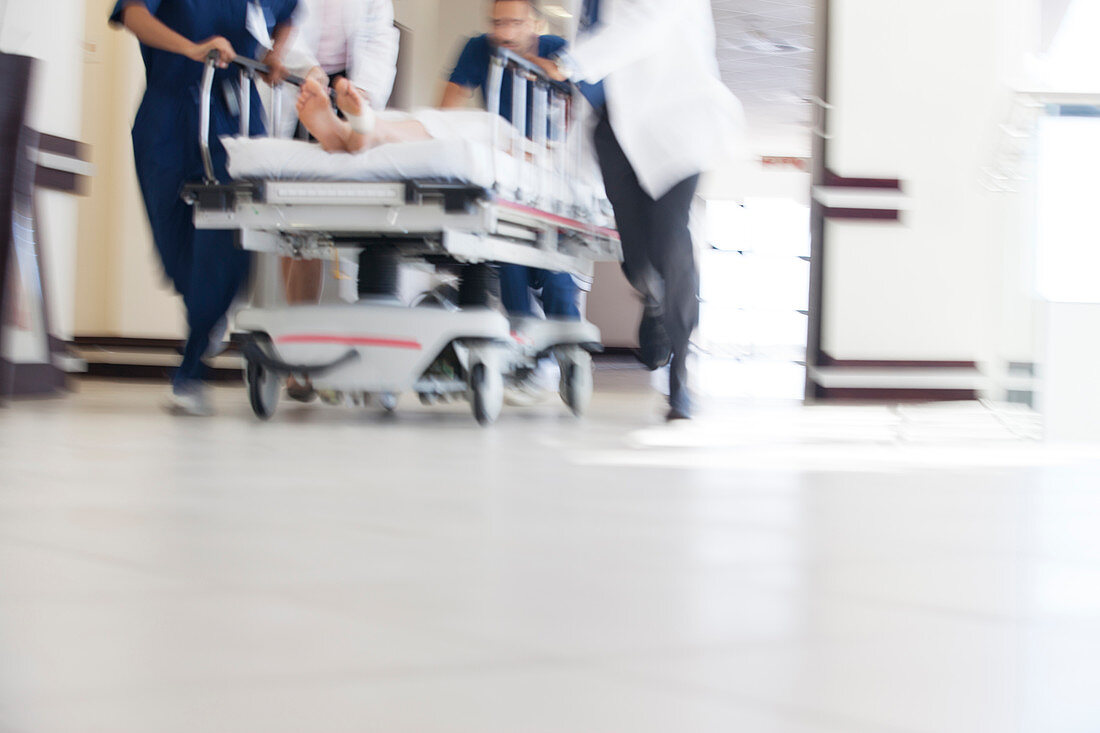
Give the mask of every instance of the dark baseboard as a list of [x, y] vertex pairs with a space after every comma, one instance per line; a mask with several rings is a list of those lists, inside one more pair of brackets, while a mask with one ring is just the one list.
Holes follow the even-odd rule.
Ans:
[[[184, 342], [178, 339], [112, 337], [108, 336], [77, 336], [67, 344], [70, 349], [78, 351], [87, 363], [86, 371], [80, 376], [84, 378], [104, 378], [164, 382], [170, 380], [174, 365], [143, 363], [143, 355], [160, 355], [163, 362], [165, 354], [176, 357], [182, 353]], [[241, 381], [242, 375], [240, 368], [208, 367], [207, 377], [210, 381], [223, 382]], [[130, 358], [124, 360], [96, 361], [96, 351], [108, 352], [115, 351], [130, 352]], [[224, 353], [231, 354], [238, 352], [237, 345], [231, 342]]]
[[[153, 365], [105, 363], [88, 363], [87, 371], [77, 376], [83, 379], [91, 378], [120, 379], [142, 381], [166, 382], [171, 379], [172, 367]], [[239, 382], [243, 380], [243, 374], [241, 369], [208, 368], [206, 374], [206, 380], [217, 382]]]
[[[972, 389], [946, 389], [937, 387], [917, 388], [825, 387], [815, 382], [810, 375], [810, 395], [814, 400], [829, 401], [893, 402], [932, 402], [971, 401], [979, 399], [979, 393]], [[900, 370], [978, 370], [978, 363], [967, 360], [853, 360], [837, 359], [824, 352], [819, 352], [817, 367], [823, 368], [844, 369], [856, 374], [861, 369], [880, 371], [893, 369]]]
[[[182, 353], [185, 341], [178, 339], [143, 338], [112, 337], [103, 336], [78, 336], [73, 338], [69, 344], [74, 347], [86, 349], [118, 349], [160, 351], [170, 351], [176, 353]], [[234, 353], [239, 349], [238, 340], [234, 334], [226, 347], [226, 353]]]
[[635, 349], [628, 347], [605, 347], [602, 351], [593, 355], [594, 359], [598, 360], [602, 358], [612, 359], [634, 358]]
[[939, 361], [931, 360], [927, 361], [915, 360], [839, 360], [834, 358], [827, 353], [821, 351], [817, 366], [822, 367], [863, 368], [888, 369], [892, 368], [905, 369], [921, 368], [926, 369], [977, 369], [977, 363], [973, 361], [951, 361], [943, 360]]
[[850, 388], [825, 388], [814, 385], [814, 400], [842, 402], [879, 402], [902, 403], [937, 402], [972, 401], [979, 399], [978, 393], [971, 390], [910, 389]]

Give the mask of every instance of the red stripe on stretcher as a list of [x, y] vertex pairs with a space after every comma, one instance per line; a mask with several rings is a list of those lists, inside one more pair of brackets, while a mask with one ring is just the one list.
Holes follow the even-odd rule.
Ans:
[[280, 344], [333, 344], [353, 346], [371, 346], [400, 349], [419, 350], [423, 348], [419, 342], [406, 340], [374, 337], [341, 336], [333, 335], [308, 334], [292, 334], [275, 339]]
[[575, 229], [601, 235], [616, 240], [620, 239], [617, 230], [590, 224], [551, 213], [543, 210], [501, 199], [496, 202], [503, 207], [540, 218]]

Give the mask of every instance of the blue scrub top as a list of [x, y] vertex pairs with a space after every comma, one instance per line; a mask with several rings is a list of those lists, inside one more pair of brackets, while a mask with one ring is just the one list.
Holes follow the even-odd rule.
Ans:
[[[488, 35], [486, 34], [470, 39], [466, 44], [448, 81], [464, 87], [480, 89], [487, 108], [488, 106], [485, 96], [489, 73], [490, 61], [494, 51]], [[548, 58], [564, 49], [568, 43], [563, 38], [552, 35], [544, 35], [539, 38], [538, 55], [543, 58]], [[511, 123], [512, 120], [512, 85], [510, 75], [506, 75], [502, 85], [500, 114]], [[532, 103], [529, 95], [528, 113], [530, 116]]]
[[[600, 0], [584, 0], [582, 7], [580, 21], [580, 31], [581, 35], [589, 34], [597, 30], [600, 24]], [[580, 92], [596, 110], [601, 110], [606, 104], [606, 93], [604, 81], [600, 81], [594, 84], [580, 81], [577, 85]]]
[[[133, 134], [136, 161], [139, 168], [159, 170], [165, 186], [179, 187], [181, 182], [201, 176], [201, 163], [197, 144], [199, 97], [203, 64], [177, 54], [142, 45], [141, 50], [146, 72], [146, 91], [135, 119]], [[246, 13], [249, 2], [257, 3], [262, 10], [270, 34], [278, 24], [289, 21], [299, 0], [140, 0], [159, 21], [194, 42], [201, 42], [213, 36], [225, 36], [239, 56], [255, 57], [259, 44], [246, 27]], [[216, 136], [239, 133], [239, 121], [226, 104], [225, 85], [237, 83], [238, 70], [231, 68], [216, 71], [211, 110], [211, 144], [219, 177], [225, 178], [224, 156]], [[250, 134], [263, 134], [263, 117], [259, 97], [253, 88]], [[121, 25], [123, 7], [135, 0], [117, 0], [108, 22]]]

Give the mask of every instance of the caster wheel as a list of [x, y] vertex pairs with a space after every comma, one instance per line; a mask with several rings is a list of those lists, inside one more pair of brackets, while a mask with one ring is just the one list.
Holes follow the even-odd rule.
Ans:
[[491, 370], [483, 363], [476, 363], [470, 371], [470, 396], [474, 417], [480, 425], [485, 426], [492, 424], [500, 414], [503, 404], [503, 379], [499, 371]]
[[387, 413], [393, 413], [396, 409], [398, 402], [398, 395], [391, 393], [383, 393], [378, 396], [378, 403]]
[[559, 388], [559, 393], [563, 401], [578, 418], [587, 411], [593, 392], [593, 376], [591, 355], [580, 349], [561, 360], [561, 378]]
[[245, 376], [250, 404], [255, 415], [260, 419], [267, 420], [274, 414], [278, 403], [281, 386], [279, 376], [254, 361], [247, 361], [245, 369]]

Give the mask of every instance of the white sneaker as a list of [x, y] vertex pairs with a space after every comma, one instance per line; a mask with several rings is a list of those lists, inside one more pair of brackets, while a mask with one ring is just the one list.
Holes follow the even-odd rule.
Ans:
[[534, 375], [531, 375], [520, 381], [505, 385], [504, 396], [504, 402], [511, 406], [529, 406], [546, 401], [550, 393], [538, 382]]
[[214, 411], [207, 396], [205, 387], [200, 383], [174, 386], [170, 395], [169, 409], [173, 414], [189, 416], [203, 417], [212, 415]]

